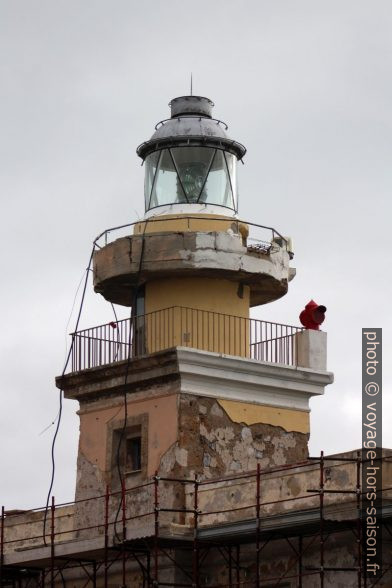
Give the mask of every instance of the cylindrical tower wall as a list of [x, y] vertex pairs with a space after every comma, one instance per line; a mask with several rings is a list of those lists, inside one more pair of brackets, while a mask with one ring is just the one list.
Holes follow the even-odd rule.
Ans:
[[230, 280], [199, 277], [183, 277], [181, 278], [161, 279], [149, 282], [145, 286], [145, 302], [144, 335], [146, 351], [150, 353], [164, 349], [170, 346], [186, 346], [214, 352], [247, 357], [250, 351], [249, 344], [249, 322], [250, 288]]

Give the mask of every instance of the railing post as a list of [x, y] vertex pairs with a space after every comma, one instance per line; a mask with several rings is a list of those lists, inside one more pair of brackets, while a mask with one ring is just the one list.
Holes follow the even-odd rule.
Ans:
[[72, 333], [71, 346], [71, 367], [72, 371], [75, 371], [75, 351], [74, 340], [74, 336]]
[[79, 335], [78, 340], [78, 344], [79, 342], [78, 348], [79, 346], [78, 355], [79, 355], [78, 360], [78, 368], [79, 372], [81, 370], [81, 366], [82, 350], [82, 339]]
[[291, 365], [297, 366], [298, 362], [298, 340], [297, 333], [300, 331], [298, 331], [292, 334], [292, 348], [293, 360], [293, 364]]

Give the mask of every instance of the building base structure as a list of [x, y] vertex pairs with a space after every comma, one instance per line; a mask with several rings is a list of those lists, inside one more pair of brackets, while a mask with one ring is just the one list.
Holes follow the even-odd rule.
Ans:
[[[17, 512], [3, 510], [1, 533], [2, 586], [79, 588], [125, 586], [143, 588], [158, 586], [264, 587], [283, 586], [292, 588], [390, 586], [392, 582], [392, 555], [388, 538], [392, 529], [392, 451], [383, 450], [383, 479], [384, 575], [376, 581], [364, 580], [362, 561], [361, 471], [363, 462], [360, 451], [310, 459], [307, 447], [309, 431], [309, 398], [322, 394], [333, 375], [320, 369], [272, 363], [189, 348], [177, 347], [127, 361], [120, 361], [68, 374], [56, 380], [66, 397], [79, 400], [81, 421], [76, 500], [70, 504], [56, 505], [54, 498], [49, 510]], [[121, 432], [132, 441], [136, 430], [141, 439], [140, 470], [124, 471], [119, 479], [116, 445]], [[315, 358], [320, 361], [320, 344]], [[306, 336], [305, 352], [310, 341]]]
[[[103, 586], [132, 586], [136, 587], [165, 586], [267, 587], [278, 586], [311, 588], [320, 586], [333, 587], [390, 586], [392, 581], [391, 535], [392, 515], [392, 451], [383, 450], [382, 464], [385, 489], [381, 522], [384, 528], [384, 567], [382, 577], [376, 580], [364, 579], [362, 572], [361, 511], [360, 473], [363, 462], [358, 452], [308, 459], [303, 462], [264, 470], [259, 466], [253, 471], [207, 480], [154, 476], [142, 485], [113, 492], [106, 489], [105, 494], [65, 505], [52, 505], [49, 513], [45, 543], [42, 535], [43, 511], [2, 513], [2, 586]], [[91, 504], [94, 515], [87, 524], [79, 512]]]

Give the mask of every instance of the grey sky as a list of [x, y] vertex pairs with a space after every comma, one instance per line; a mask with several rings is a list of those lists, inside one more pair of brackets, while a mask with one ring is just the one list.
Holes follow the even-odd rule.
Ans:
[[[135, 153], [136, 146], [152, 134], [155, 123], [169, 115], [168, 100], [189, 91], [190, 71], [194, 77], [194, 93], [210, 97], [216, 104], [214, 114], [228, 123], [231, 136], [245, 144], [249, 151], [240, 170], [240, 217], [273, 227], [294, 239], [296, 277], [286, 298], [253, 313], [260, 318], [297, 324], [299, 311], [311, 297], [328, 307], [326, 324], [329, 340], [329, 369], [335, 372], [336, 383], [327, 388], [325, 397], [313, 400], [311, 452], [348, 450], [360, 446], [360, 364], [361, 326], [383, 326], [385, 360], [391, 353], [390, 289], [391, 255], [391, 200], [392, 8], [390, 0], [269, 0], [159, 1], [142, 3], [138, 0], [0, 0], [1, 123], [0, 148], [2, 223], [1, 233], [1, 405], [0, 500], [7, 508], [37, 506], [45, 502], [50, 473], [50, 449], [53, 427], [41, 434], [58, 413], [58, 397], [53, 378], [62, 372], [66, 327], [76, 289], [87, 263], [93, 238], [103, 229], [134, 220], [143, 214], [143, 170]], [[78, 428], [75, 403], [67, 400], [56, 453], [57, 472], [54, 492], [58, 501], [73, 498]], [[111, 308], [89, 289], [82, 326], [90, 326], [112, 320]], [[392, 447], [390, 366], [384, 365], [384, 445]]]

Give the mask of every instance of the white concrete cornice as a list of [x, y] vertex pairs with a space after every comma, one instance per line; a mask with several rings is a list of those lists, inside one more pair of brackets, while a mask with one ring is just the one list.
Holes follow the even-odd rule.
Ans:
[[181, 392], [197, 395], [298, 410], [309, 411], [309, 399], [313, 396], [324, 394], [324, 387], [334, 381], [332, 372], [317, 371], [306, 368], [264, 362], [181, 347], [177, 347], [178, 367], [181, 379]]

